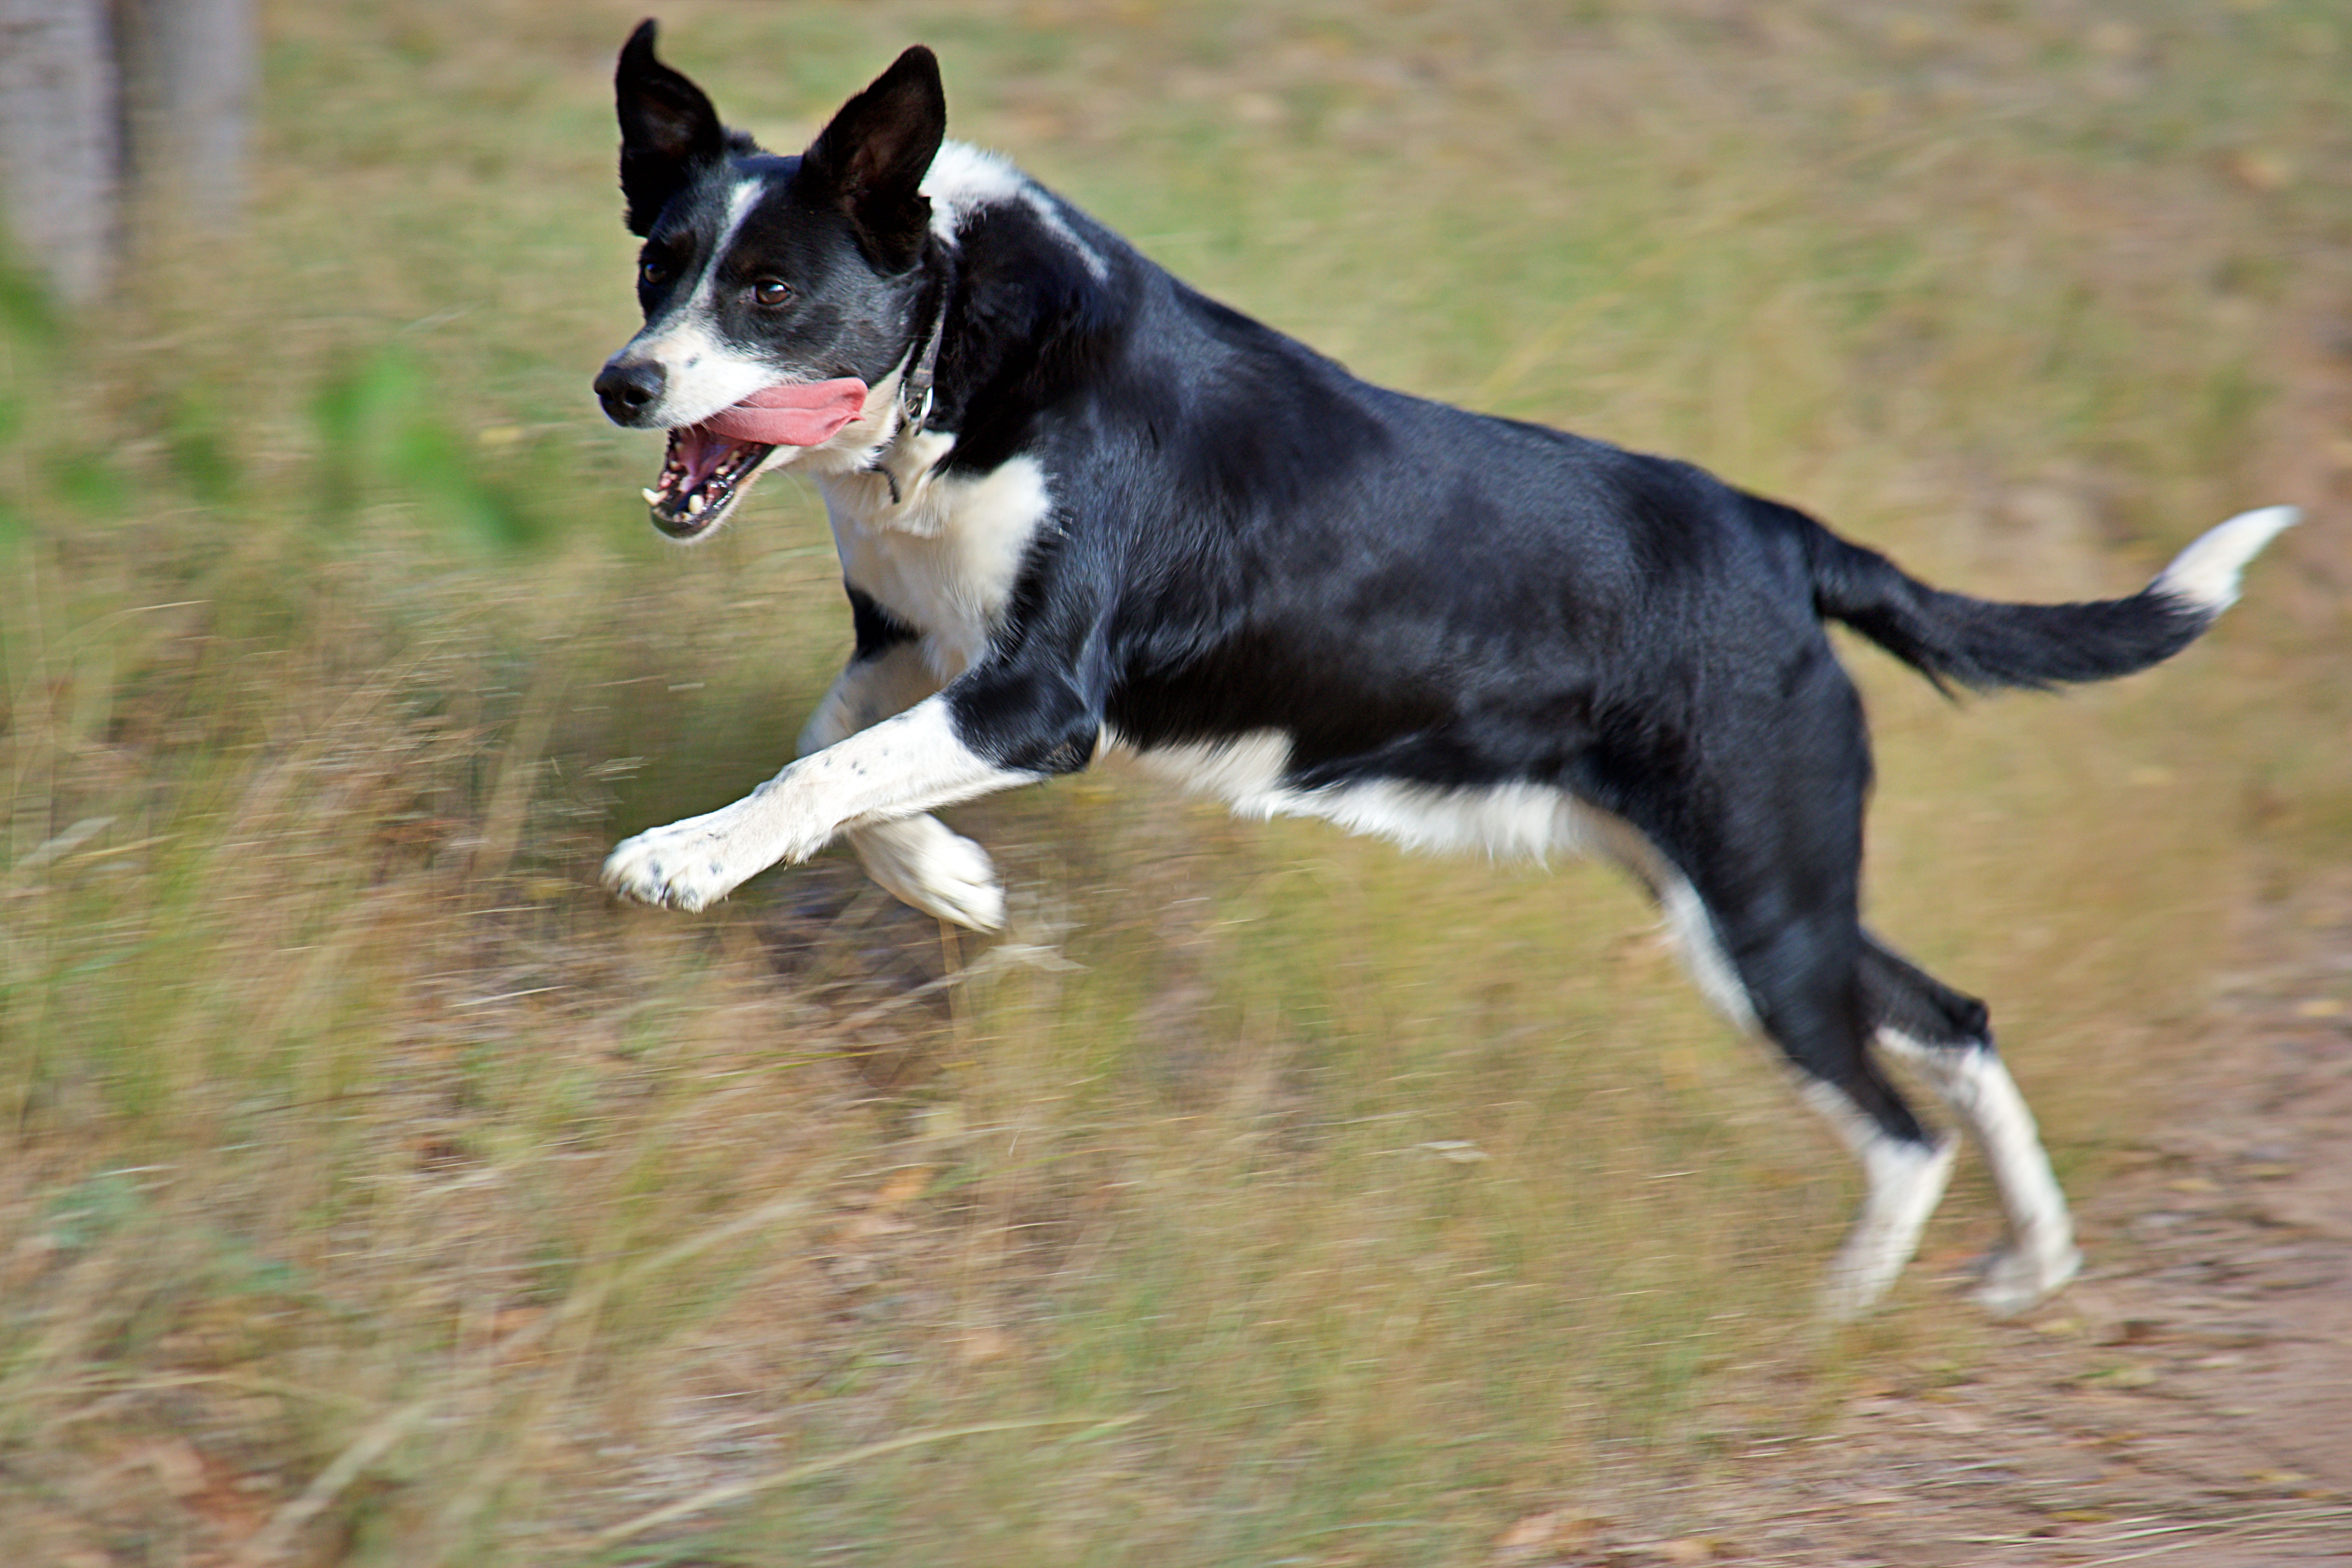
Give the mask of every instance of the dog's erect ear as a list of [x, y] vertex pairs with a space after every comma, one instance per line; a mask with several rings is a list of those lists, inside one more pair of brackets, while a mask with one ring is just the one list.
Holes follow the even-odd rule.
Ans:
[[878, 79], [843, 106], [806, 152], [803, 172], [823, 181], [851, 220], [873, 258], [889, 271], [902, 271], [918, 260], [929, 216], [929, 203], [918, 190], [943, 141], [947, 119], [938, 60], [929, 49], [919, 45], [909, 47]]
[[724, 156], [727, 138], [711, 100], [689, 79], [656, 59], [654, 50], [657, 24], [649, 18], [639, 25], [621, 51], [615, 76], [616, 107], [622, 139], [620, 178], [627, 205], [626, 226], [635, 235], [646, 236], [666, 203], [702, 167]]

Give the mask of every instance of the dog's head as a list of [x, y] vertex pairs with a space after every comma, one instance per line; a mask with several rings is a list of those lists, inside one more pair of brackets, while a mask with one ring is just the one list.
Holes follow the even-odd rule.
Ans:
[[593, 385], [608, 416], [624, 426], [668, 431], [668, 453], [656, 488], [646, 491], [655, 525], [676, 539], [703, 538], [717, 529], [761, 470], [814, 449], [862, 450], [888, 437], [896, 414], [887, 389], [915, 349], [931, 208], [919, 187], [943, 140], [946, 108], [936, 58], [918, 45], [843, 107], [802, 155], [775, 156], [721, 123], [710, 100], [693, 82], [655, 57], [656, 23], [643, 22], [623, 47], [615, 79], [627, 228], [644, 238], [636, 280], [646, 324], [603, 368]]

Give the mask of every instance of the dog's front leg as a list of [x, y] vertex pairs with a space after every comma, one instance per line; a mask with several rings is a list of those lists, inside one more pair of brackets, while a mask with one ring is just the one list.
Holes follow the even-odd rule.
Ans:
[[649, 830], [620, 844], [604, 863], [603, 880], [614, 892], [635, 900], [688, 910], [701, 910], [771, 864], [807, 859], [845, 826], [874, 826], [1046, 776], [1052, 770], [1003, 765], [976, 751], [960, 734], [950, 689], [798, 761], [742, 799], [714, 812]]
[[[989, 856], [980, 845], [953, 832], [935, 816], [924, 814], [847, 829], [847, 837], [869, 876], [892, 895], [924, 912], [977, 930], [995, 931], [1004, 924], [1004, 896]], [[802, 757], [821, 752], [929, 696], [939, 687], [917, 645], [908, 641], [853, 658], [816, 709], [798, 739]]]

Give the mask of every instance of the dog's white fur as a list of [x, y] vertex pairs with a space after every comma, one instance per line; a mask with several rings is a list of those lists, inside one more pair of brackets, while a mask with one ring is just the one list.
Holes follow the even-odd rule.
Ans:
[[[869, 875], [888, 891], [917, 909], [974, 929], [999, 930], [1004, 921], [1004, 896], [986, 850], [927, 814], [847, 829], [849, 840]], [[836, 680], [801, 732], [797, 751], [802, 757], [823, 751], [931, 695], [940, 684], [917, 644], [898, 644], [872, 659], [852, 662]]]
[[[928, 434], [904, 444], [923, 449], [911, 461], [892, 452], [893, 473], [828, 476], [822, 488], [845, 575], [903, 625], [923, 628], [920, 644], [925, 660], [942, 684], [971, 666], [984, 653], [1031, 541], [1050, 522], [1053, 509], [1043, 469], [1035, 458], [1015, 457], [978, 478], [935, 474], [921, 458], [932, 449], [943, 457], [953, 439]], [[893, 504], [890, 487], [895, 481], [904, 500]]]
[[1859, 1315], [1885, 1293], [1916, 1250], [1918, 1236], [1944, 1193], [1959, 1143], [1948, 1134], [1931, 1146], [1896, 1141], [1855, 1110], [1850, 1100], [1815, 1080], [1800, 1080], [1799, 1090], [1820, 1111], [1853, 1152], [1865, 1173], [1865, 1192], [1861, 1212], [1832, 1263], [1820, 1295], [1823, 1315], [1841, 1321]]
[[2242, 570], [2275, 536], [2299, 521], [2299, 510], [2292, 506], [2275, 505], [2242, 512], [2207, 531], [2183, 551], [2152, 584], [2153, 590], [2181, 599], [2210, 615], [2217, 615], [2234, 605], [2239, 595]]
[[[713, 812], [648, 830], [618, 845], [604, 863], [604, 881], [618, 893], [639, 901], [690, 910], [705, 908], [761, 870], [780, 862], [804, 861], [845, 828], [875, 826], [1041, 778], [1040, 774], [1003, 769], [975, 753], [957, 737], [946, 705], [935, 695], [791, 764], [744, 798]], [[877, 841], [880, 855], [896, 862], [941, 851], [928, 829], [917, 828]]]
[[1987, 1048], [1926, 1046], [1889, 1028], [1881, 1028], [1874, 1038], [1888, 1053], [1910, 1064], [1983, 1152], [2008, 1223], [2008, 1241], [1987, 1260], [1976, 1300], [1993, 1314], [2006, 1316], [2023, 1310], [2065, 1284], [2081, 1267], [2067, 1205], [2051, 1167], [2032, 1114], [2000, 1057]]

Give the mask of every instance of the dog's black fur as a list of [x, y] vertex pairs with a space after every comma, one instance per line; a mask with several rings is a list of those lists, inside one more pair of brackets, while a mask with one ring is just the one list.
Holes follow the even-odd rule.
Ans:
[[[1943, 685], [2041, 688], [2126, 675], [2181, 650], [2229, 602], [2181, 567], [2128, 599], [2048, 607], [1990, 603], [1934, 590], [1791, 507], [1741, 492], [1694, 467], [1533, 425], [1473, 414], [1362, 383], [1329, 359], [1189, 288], [1083, 213], [1024, 180], [940, 214], [922, 186], [941, 147], [945, 108], [933, 57], [911, 48], [797, 157], [768, 155], [721, 125], [700, 90], [655, 58], [647, 23], [624, 51], [618, 79], [629, 227], [647, 238], [639, 291], [651, 330], [699, 289], [713, 338], [786, 381], [900, 379], [938, 335], [926, 433], [952, 440], [908, 481], [979, 481], [1018, 460], [1034, 464], [1049, 496], [966, 668], [940, 670], [955, 739], [1011, 782], [1084, 769], [1103, 742], [1197, 760], [1250, 736], [1278, 737], [1284, 753], [1253, 808], [1313, 811], [1411, 837], [1411, 828], [1330, 806], [1368, 786], [1389, 786], [1381, 812], [1437, 811], [1512, 788], [1547, 791], [1659, 894], [1696, 893], [1698, 958], [1728, 968], [1727, 1010], [1769, 1035], [1810, 1083], [1833, 1090], [1856, 1149], [1937, 1147], [1872, 1059], [1872, 1039], [1990, 1063], [1986, 1010], [1886, 951], [1858, 922], [1857, 893], [1870, 759], [1862, 706], [1823, 630], [1838, 620]], [[941, 630], [850, 567], [856, 669]], [[682, 373], [635, 343], [604, 369], [597, 390], [622, 424], [667, 424], [643, 392]], [[2060, 1233], [2027, 1285], [2038, 1296], [2073, 1268]], [[884, 463], [917, 421], [912, 404], [861, 465]], [[746, 292], [755, 279], [787, 286], [790, 308], [764, 309]], [[694, 901], [615, 872], [623, 890], [660, 901]]]

